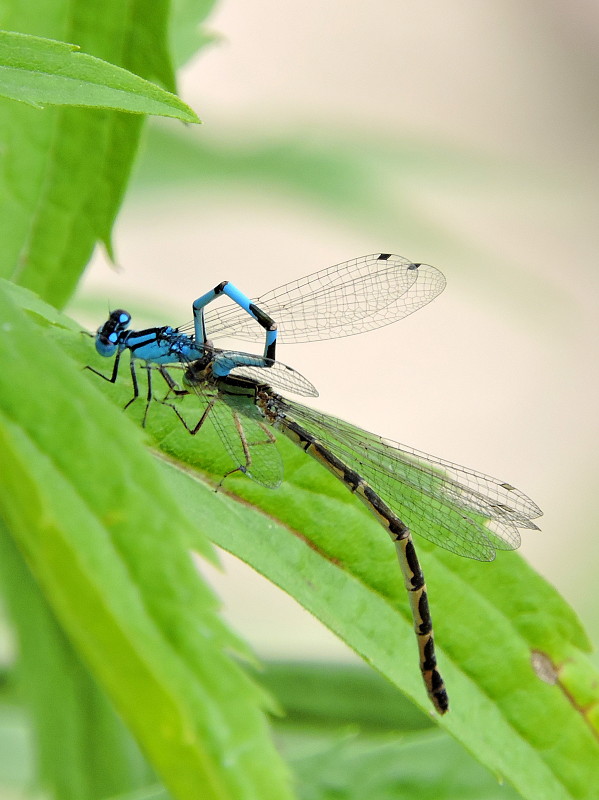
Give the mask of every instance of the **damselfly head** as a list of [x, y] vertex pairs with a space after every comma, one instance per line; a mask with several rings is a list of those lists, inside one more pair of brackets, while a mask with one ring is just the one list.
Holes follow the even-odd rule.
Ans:
[[213, 359], [214, 351], [210, 348], [201, 359], [198, 359], [189, 364], [184, 375], [184, 383], [188, 386], [196, 386], [213, 380]]
[[112, 356], [117, 349], [121, 341], [122, 335], [129, 325], [131, 320], [131, 315], [126, 311], [122, 309], [116, 309], [110, 313], [108, 320], [98, 328], [95, 339], [96, 350], [101, 355], [108, 357]]

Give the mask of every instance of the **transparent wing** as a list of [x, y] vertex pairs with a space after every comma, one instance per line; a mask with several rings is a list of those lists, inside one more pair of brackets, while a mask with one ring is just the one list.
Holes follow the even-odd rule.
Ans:
[[[232, 368], [229, 375], [248, 378], [259, 383], [264, 383], [280, 391], [284, 391], [301, 396], [310, 397], [318, 397], [318, 391], [309, 380], [292, 368], [280, 362], [269, 359], [263, 359], [263, 366], [244, 364]], [[236, 364], [245, 357], [256, 361], [256, 356], [234, 351], [222, 351], [222, 356], [219, 356], [219, 360], [222, 364], [223, 359], [230, 358], [231, 362]]]
[[[216, 389], [205, 384], [185, 384], [185, 391], [196, 398], [197, 406], [193, 409], [199, 411], [199, 417], [205, 414], [204, 424], [211, 426], [216, 432], [233, 465], [232, 471], [237, 470], [243, 472], [258, 483], [268, 488], [277, 489], [283, 478], [284, 470], [281, 458], [278, 451], [274, 445], [276, 440], [272, 431], [264, 422], [262, 416], [252, 403], [247, 410], [243, 407], [239, 409], [232, 407]], [[168, 373], [175, 379], [177, 386], [184, 386], [183, 375], [188, 366], [181, 365], [169, 365]], [[187, 429], [191, 429], [197, 420], [193, 420], [192, 427], [184, 418], [181, 410], [177, 406], [175, 398], [175, 402], [168, 402], [174, 409]]]
[[[283, 285], [253, 300], [255, 304], [271, 316], [277, 324], [279, 333], [278, 340], [285, 343], [297, 343], [344, 337], [377, 329], [400, 320], [424, 306], [442, 292], [446, 282], [442, 273], [434, 267], [423, 264], [416, 264], [400, 256], [389, 254], [371, 254], [324, 269], [306, 277]], [[229, 336], [251, 341], [262, 341], [265, 332], [249, 315], [236, 305], [223, 307], [209, 307], [205, 313], [206, 326], [209, 337]]]
[[493, 560], [496, 549], [516, 549], [520, 543], [519, 528], [538, 529], [532, 521], [543, 513], [527, 496], [507, 483], [475, 471], [382, 438], [336, 418], [328, 416], [291, 401], [281, 400], [279, 404], [282, 410], [316, 437], [349, 467], [358, 472], [413, 532], [456, 554], [480, 560]]
[[277, 489], [283, 478], [284, 469], [280, 455], [275, 446], [276, 439], [270, 428], [260, 419], [255, 419], [243, 409], [241, 411], [230, 407], [220, 399], [215, 403], [208, 417], [217, 430], [222, 441], [237, 470], [242, 472], [258, 483], [268, 488]]

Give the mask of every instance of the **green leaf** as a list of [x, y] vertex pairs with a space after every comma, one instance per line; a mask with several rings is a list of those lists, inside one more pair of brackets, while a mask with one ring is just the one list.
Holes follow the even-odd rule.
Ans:
[[0, 31], [0, 96], [39, 107], [46, 105], [62, 105], [103, 108], [142, 114], [153, 114], [176, 118], [186, 122], [199, 122], [197, 115], [175, 95], [124, 69], [79, 51], [78, 46], [18, 33]]
[[[551, 800], [592, 800], [599, 777], [599, 741], [596, 712], [599, 707], [599, 677], [586, 656], [589, 644], [577, 617], [554, 590], [515, 553], [501, 553], [493, 564], [465, 560], [423, 541], [418, 542], [434, 617], [439, 664], [449, 691], [451, 708], [439, 723], [502, 780], [510, 782], [525, 798]], [[169, 461], [162, 466], [161, 485], [168, 487], [206, 535], [287, 591], [382, 674], [430, 714], [430, 706], [420, 679], [409, 607], [393, 552], [383, 529], [346, 487], [287, 440], [278, 443], [286, 468], [286, 482], [276, 491], [265, 490], [242, 475], [230, 475], [219, 492], [213, 490], [231, 465], [217, 439], [203, 434], [190, 438], [169, 408], [154, 403], [149, 416], [148, 432]], [[122, 406], [132, 393], [125, 375], [115, 386], [97, 381]], [[194, 397], [183, 398], [182, 411], [194, 419]], [[78, 357], [69, 332], [60, 337], [68, 351]], [[142, 417], [143, 401], [125, 412], [131, 417]], [[89, 342], [88, 363], [98, 364], [103, 360], [94, 356]], [[188, 544], [194, 546], [195, 530]]]
[[188, 62], [198, 51], [217, 40], [217, 36], [206, 31], [202, 24], [211, 13], [216, 5], [216, 0], [172, 0], [172, 22], [170, 29], [171, 51], [174, 55], [177, 66], [181, 66]]
[[[509, 782], [526, 798], [591, 800], [599, 777], [599, 737], [593, 713], [599, 704], [599, 676], [584, 652], [589, 645], [576, 617], [554, 590], [515, 553], [501, 554], [493, 564], [470, 562], [419, 540], [417, 544], [431, 600], [439, 663], [450, 697], [450, 711], [438, 722], [501, 779]], [[426, 711], [430, 709], [420, 678], [408, 606], [394, 556], [383, 532], [343, 486], [289, 443], [280, 442], [288, 479], [277, 492], [268, 492], [235, 475], [227, 479], [225, 490], [216, 495], [197, 481], [193, 492], [190, 471], [214, 467], [203, 451], [204, 439], [187, 448], [184, 439], [176, 445], [188, 471], [165, 474], [174, 488], [179, 484], [182, 502], [211, 521], [211, 538], [285, 590]], [[546, 653], [563, 679], [550, 686], [534, 671], [533, 656], [540, 651]], [[575, 664], [579, 679], [575, 685], [566, 675]], [[176, 435], [172, 434], [160, 446], [172, 450]], [[575, 698], [584, 689], [587, 705], [578, 705]]]
[[279, 726], [305, 726], [312, 729], [327, 730], [347, 723], [358, 726], [360, 730], [380, 733], [386, 731], [412, 731], [430, 727], [434, 724], [433, 720], [402, 695], [387, 681], [372, 671], [360, 666], [327, 662], [271, 662], [266, 663], [259, 676], [261, 682], [276, 698], [286, 713], [278, 722]]
[[[14, 623], [17, 628], [20, 652], [19, 695], [25, 699], [32, 718], [38, 720], [34, 730], [39, 761], [38, 785], [52, 788], [55, 796], [65, 800], [99, 800], [149, 783], [150, 773], [122, 724], [65, 637], [6, 530], [0, 520], [0, 573]], [[21, 743], [21, 757], [15, 761], [21, 771], [33, 770], [35, 760], [29, 750], [30, 731], [22, 726], [13, 732]], [[11, 763], [5, 766], [0, 759], [0, 786], [4, 777], [12, 783], [14, 772], [7, 770]], [[16, 721], [15, 711], [8, 719]]]
[[228, 654], [233, 652], [249, 658], [247, 648], [219, 621], [214, 595], [201, 583], [185, 542], [193, 538], [201, 552], [208, 548], [185, 510], [176, 503], [143, 445], [141, 433], [97, 392], [97, 379], [92, 382], [50, 339], [67, 336], [73, 347], [90, 348], [90, 339], [52, 324], [53, 311], [44, 328], [32, 324], [24, 314], [39, 322], [41, 305], [32, 299], [28, 313], [18, 309], [10, 298], [25, 295], [1, 282], [0, 306], [3, 334], [0, 338], [0, 456], [4, 476], [0, 486], [0, 516], [69, 641], [107, 694], [173, 795], [181, 800], [192, 798], [289, 798], [286, 773], [270, 741], [263, 713], [269, 702]]
[[[472, 562], [418, 540], [431, 599], [440, 667], [449, 691], [452, 711], [439, 722], [486, 766], [528, 798], [590, 798], [599, 776], [599, 742], [595, 713], [599, 705], [599, 678], [585, 653], [590, 645], [576, 616], [554, 590], [515, 553], [500, 553], [493, 564]], [[408, 604], [392, 548], [380, 526], [342, 484], [287, 440], [279, 442], [288, 480], [276, 491], [265, 490], [238, 473], [230, 476], [218, 494], [204, 484], [208, 477], [215, 483], [232, 467], [215, 437], [204, 428], [196, 438], [189, 437], [175, 418], [168, 421], [169, 408], [153, 405], [147, 426], [161, 450], [186, 470], [182, 472], [166, 466], [163, 480], [169, 482], [183, 506], [190, 509], [212, 540], [247, 563], [289, 593], [379, 671], [426, 710], [430, 709], [418, 672], [415, 641]], [[540, 653], [551, 663], [555, 681], [551, 686], [537, 666]], [[180, 410], [194, 422], [194, 397], [187, 396]], [[131, 396], [128, 386], [118, 403]]]
[[[274, 137], [270, 134], [239, 137], [239, 124], [216, 139], [206, 131], [167, 128], [162, 120], [152, 120], [149, 126], [147, 143], [130, 189], [142, 207], [154, 191], [163, 203], [165, 192], [170, 192], [175, 201], [182, 189], [208, 195], [217, 187], [225, 187], [227, 193], [238, 192], [241, 185], [260, 190], [267, 183], [270, 190], [303, 201], [311, 214], [316, 207], [337, 225], [339, 221], [352, 231], [360, 229], [376, 240], [406, 242], [406, 255], [409, 241], [428, 241], [448, 257], [463, 264], [472, 256], [472, 243], [451, 230], [442, 229], [422, 205], [414, 203], [414, 187], [428, 187], [457, 172], [476, 189], [492, 186], [510, 194], [541, 186], [541, 191], [555, 190], [555, 176], [515, 167], [509, 161], [466, 151], [453, 145], [396, 135], [388, 139], [378, 126], [371, 136], [343, 127], [339, 129], [311, 127], [310, 137], [297, 133], [297, 128]], [[516, 312], [524, 316], [530, 314], [531, 305], [545, 310], [547, 319], [552, 321], [556, 313], [574, 313], [574, 304], [568, 305], [560, 292], [550, 284], [541, 286], [523, 272], [518, 261], [502, 258], [500, 274], [504, 280], [500, 287]], [[497, 254], [489, 250], [485, 256], [490, 263], [497, 259]], [[515, 279], [520, 287], [518, 293], [512, 292]]]
[[415, 798], [422, 800], [517, 800], [520, 796], [508, 787], [501, 785], [454, 742], [445, 736], [430, 732], [399, 739], [392, 737], [318, 736], [282, 736], [282, 744], [298, 778], [300, 800], [318, 800], [340, 798], [344, 800], [396, 800], [400, 798]]
[[[4, 164], [0, 176], [2, 211], [0, 215], [0, 275], [28, 287], [59, 307], [69, 298], [98, 241], [111, 252], [111, 229], [128, 181], [144, 119], [142, 115], [90, 108], [47, 108], [44, 112], [10, 100], [0, 100], [0, 141]], [[58, 0], [45, 5], [43, 15], [33, 3], [13, 3], [3, 10], [3, 27], [22, 33], [75, 43], [86, 53], [174, 91], [174, 80], [168, 45], [170, 6], [169, 0], [154, 0], [150, 14], [145, 1], [91, 3], [86, 0]], [[81, 57], [69, 52], [64, 57], [75, 60]]]
[[28, 727], [25, 713], [15, 705], [4, 703], [0, 705], [0, 795], [3, 799], [7, 797], [7, 789], [15, 790], [19, 788], [24, 790], [33, 783], [35, 775], [32, 768], [33, 760], [33, 744]]

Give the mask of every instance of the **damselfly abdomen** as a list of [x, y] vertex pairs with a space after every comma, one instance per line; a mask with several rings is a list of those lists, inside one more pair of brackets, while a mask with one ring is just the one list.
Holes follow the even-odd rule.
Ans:
[[[170, 388], [164, 403], [171, 405], [189, 432], [196, 435], [206, 423], [214, 427], [231, 459], [232, 467], [265, 486], [276, 489], [284, 475], [272, 430], [281, 432], [340, 479], [364, 503], [386, 529], [393, 542], [408, 593], [419, 648], [420, 666], [427, 692], [439, 714], [448, 711], [448, 698], [437, 665], [426, 587], [410, 533], [419, 535], [458, 555], [480, 560], [493, 560], [496, 549], [514, 549], [520, 545], [519, 528], [537, 529], [533, 521], [542, 512], [528, 497], [508, 483], [399, 444], [283, 397], [275, 389], [307, 396], [317, 396], [312, 384], [292, 369], [273, 360], [277, 341], [299, 342], [346, 336], [380, 327], [407, 316], [437, 296], [446, 284], [443, 276], [437, 269], [384, 253], [350, 261], [283, 286], [253, 301], [225, 281], [194, 302], [193, 335], [183, 327], [128, 331], [130, 316], [123, 311], [114, 312], [96, 336], [96, 347], [102, 355], [116, 355], [111, 381], [116, 380], [119, 356], [126, 350], [130, 351], [134, 398], [138, 395], [134, 361], [143, 359], [149, 376], [146, 412], [152, 397], [151, 372], [157, 366]], [[219, 334], [255, 339], [256, 321], [266, 334], [263, 356], [215, 348], [211, 340]], [[171, 394], [195, 394], [200, 410], [199, 420], [189, 425]], [[222, 312], [204, 311], [206, 306], [223, 293], [237, 304]], [[171, 363], [184, 369], [183, 389], [165, 367]]]

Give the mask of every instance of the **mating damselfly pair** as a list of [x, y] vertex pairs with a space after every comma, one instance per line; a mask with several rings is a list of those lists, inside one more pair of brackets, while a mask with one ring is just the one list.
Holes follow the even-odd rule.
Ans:
[[[340, 264], [284, 285], [253, 301], [226, 280], [193, 302], [193, 322], [188, 326], [130, 330], [131, 314], [121, 309], [114, 311], [96, 333], [96, 349], [101, 355], [115, 358], [111, 376], [89, 369], [115, 383], [122, 354], [129, 350], [133, 396], [127, 406], [139, 396], [136, 364], [141, 361], [147, 373], [146, 417], [154, 395], [153, 373], [158, 372], [169, 389], [160, 402], [171, 406], [190, 434], [197, 434], [205, 424], [213, 426], [232, 461], [231, 472], [239, 471], [266, 487], [276, 489], [284, 476], [273, 430], [281, 432], [340, 479], [374, 514], [393, 540], [408, 594], [419, 648], [420, 667], [427, 692], [439, 714], [448, 711], [448, 696], [437, 666], [426, 586], [410, 533], [415, 533], [458, 555], [485, 561], [493, 560], [497, 549], [510, 550], [520, 546], [519, 528], [538, 529], [532, 521], [543, 513], [528, 497], [508, 483], [394, 442], [282, 396], [278, 391], [317, 397], [314, 386], [295, 370], [275, 360], [277, 343], [307, 342], [342, 337], [373, 330], [402, 319], [434, 299], [445, 288], [445, 278], [438, 269], [389, 254], [374, 254]], [[225, 335], [251, 341], [265, 337], [263, 355], [215, 348], [212, 338]], [[190, 425], [173, 400], [173, 395], [192, 394], [197, 398], [199, 419]], [[220, 295], [227, 295], [235, 304], [222, 309], [205, 308]], [[184, 370], [182, 380], [173, 379], [172, 368]]]

